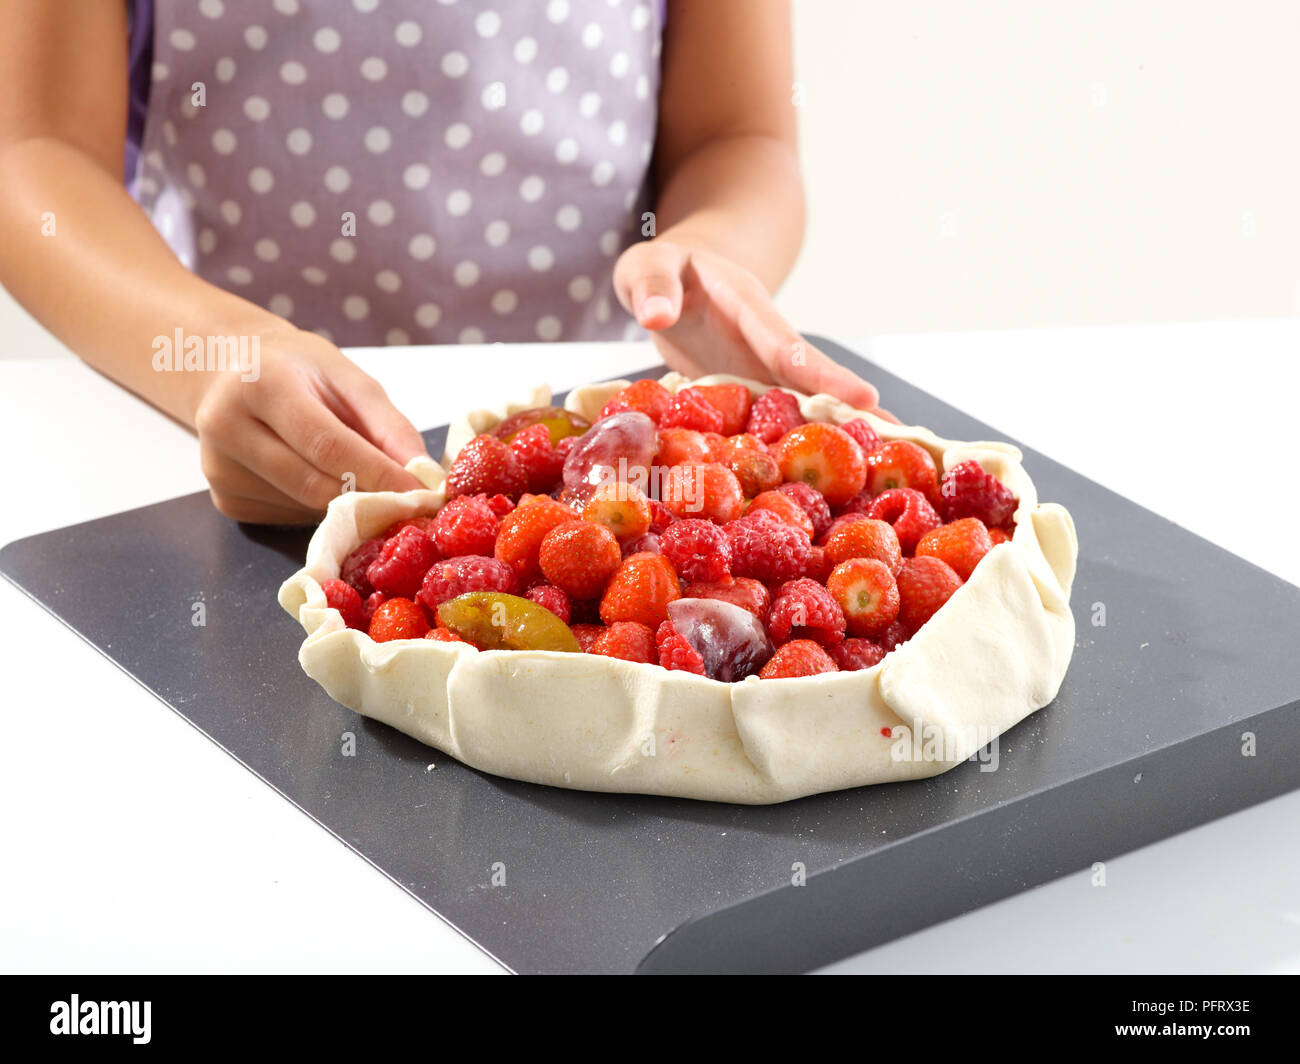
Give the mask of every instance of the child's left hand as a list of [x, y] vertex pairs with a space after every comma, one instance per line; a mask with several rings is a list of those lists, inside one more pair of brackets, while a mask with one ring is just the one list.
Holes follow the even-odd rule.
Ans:
[[614, 271], [615, 289], [622, 305], [647, 329], [667, 365], [691, 377], [722, 372], [772, 382], [811, 394], [821, 392], [830, 393], [856, 407], [896, 420], [878, 406], [879, 394], [872, 385], [833, 361], [803, 338], [778, 313], [765, 286], [751, 272], [720, 255], [662, 239], [636, 243], [621, 254]]

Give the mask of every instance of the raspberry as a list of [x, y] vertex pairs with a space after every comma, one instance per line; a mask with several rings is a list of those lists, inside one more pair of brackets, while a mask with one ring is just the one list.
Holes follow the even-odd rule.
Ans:
[[457, 496], [446, 503], [433, 522], [431, 534], [441, 557], [455, 557], [465, 555], [492, 555], [500, 519], [486, 495]]
[[622, 555], [626, 558], [638, 553], [650, 553], [657, 554], [661, 553], [661, 535], [652, 532], [648, 532], [622, 545]]
[[430, 627], [424, 613], [416, 603], [405, 597], [396, 597], [387, 600], [376, 609], [368, 629], [369, 636], [378, 643], [401, 639], [423, 639]]
[[387, 600], [387, 596], [378, 591], [374, 591], [363, 601], [363, 606], [362, 625], [364, 630], [368, 630], [371, 621], [378, 608]]
[[599, 607], [600, 618], [607, 625], [620, 621], [636, 621], [655, 628], [667, 618], [667, 604], [680, 597], [680, 587], [677, 576], [670, 563], [660, 555], [641, 553], [624, 560], [607, 585]]
[[950, 522], [967, 517], [975, 517], [991, 528], [1008, 528], [1019, 503], [1018, 498], [1004, 485], [981, 467], [978, 462], [972, 460], [956, 465], [944, 475], [940, 488], [940, 506], [945, 520]]
[[813, 525], [813, 538], [818, 541], [826, 532], [832, 521], [831, 509], [825, 498], [817, 489], [806, 483], [801, 481], [781, 484], [778, 490], [789, 496], [796, 501], [808, 516]]
[[801, 530], [786, 524], [773, 516], [765, 520], [762, 515], [767, 511], [760, 511], [755, 514], [729, 523], [723, 527], [731, 542], [733, 575], [751, 577], [769, 585], [778, 584], [798, 578], [806, 571], [811, 555], [811, 544], [808, 537]]
[[590, 653], [598, 654], [634, 662], [656, 664], [659, 660], [654, 630], [645, 625], [635, 622], [615, 622], [598, 635], [591, 646]]
[[834, 564], [825, 547], [814, 544], [811, 548], [810, 559], [803, 575], [824, 585], [833, 568]]
[[643, 413], [658, 423], [672, 404], [673, 396], [656, 380], [638, 380], [613, 395], [599, 414], [602, 419], [615, 414], [628, 411], [637, 411]]
[[672, 403], [659, 422], [662, 428], [677, 427], [691, 429], [701, 432], [720, 433], [724, 424], [723, 414], [708, 401], [698, 388], [688, 387], [678, 391]]
[[864, 419], [858, 418], [839, 426], [860, 445], [864, 456], [868, 455], [883, 446], [883, 441], [874, 428]]
[[457, 642], [472, 645], [461, 636], [444, 627], [434, 627], [423, 637], [428, 640], [448, 642]]
[[765, 625], [770, 609], [771, 595], [766, 586], [757, 580], [745, 576], [733, 580], [714, 583], [701, 583], [691, 584], [684, 590], [684, 597], [717, 599], [740, 607], [755, 615]]
[[937, 472], [933, 457], [926, 449], [915, 443], [904, 440], [891, 440], [867, 456], [866, 486], [878, 495], [895, 488], [909, 488], [919, 491], [929, 499], [937, 488]]
[[743, 511], [744, 497], [736, 476], [725, 466], [718, 463], [673, 466], [669, 471], [662, 488], [662, 501], [669, 511], [679, 518], [703, 518], [721, 524], [738, 518]]
[[930, 531], [921, 538], [916, 547], [916, 556], [934, 556], [948, 564], [963, 581], [968, 580], [979, 561], [992, 549], [993, 543], [988, 530], [978, 518], [963, 518]]
[[885, 650], [877, 644], [863, 638], [848, 638], [830, 649], [830, 654], [841, 671], [857, 671], [870, 668], [879, 663], [885, 657]]
[[581, 520], [576, 520], [554, 527], [542, 540], [539, 551], [539, 565], [548, 581], [565, 591], [571, 598], [588, 599], [599, 596], [610, 578], [622, 563], [622, 553], [617, 540], [611, 531], [603, 525]]
[[415, 527], [431, 535], [436, 516], [422, 515], [396, 522], [383, 533], [381, 538], [386, 541], [394, 536], [405, 527]]
[[654, 466], [665, 467], [704, 463], [711, 460], [712, 447], [708, 438], [701, 432], [689, 428], [679, 427], [659, 429], [656, 439], [657, 448], [654, 462]]
[[658, 499], [649, 499], [651, 515], [650, 533], [662, 533], [675, 518], [673, 514]]
[[524, 597], [548, 609], [568, 625], [572, 617], [571, 603], [568, 595], [561, 588], [548, 584], [539, 584], [529, 589]]
[[377, 558], [367, 569], [367, 578], [372, 586], [389, 597], [413, 598], [420, 586], [425, 574], [438, 557], [438, 551], [432, 538], [425, 532], [414, 526], [404, 528], [384, 544]]
[[481, 556], [464, 556], [436, 562], [425, 576], [416, 599], [428, 612], [429, 616], [435, 616], [438, 606], [449, 600], [471, 591], [498, 591], [516, 595], [518, 587], [514, 572], [508, 565], [493, 558]]
[[857, 513], [867, 513], [876, 495], [867, 485], [859, 493], [837, 508], [839, 517]]
[[809, 484], [822, 493], [829, 505], [834, 506], [850, 501], [865, 486], [867, 474], [867, 461], [858, 443], [839, 427], [825, 423], [810, 423], [795, 428], [782, 437], [773, 449], [784, 479], [792, 482], [801, 481]]
[[947, 564], [935, 557], [924, 556], [907, 559], [896, 578], [900, 598], [899, 619], [909, 631], [915, 632], [932, 617], [961, 585], [961, 579]]
[[552, 443], [549, 429], [545, 424], [539, 423], [517, 432], [509, 442], [509, 447], [523, 472], [527, 482], [527, 490], [534, 493], [545, 493], [550, 491], [560, 479], [563, 471], [564, 457], [558, 453]]
[[909, 631], [902, 621], [895, 621], [882, 635], [879, 640], [881, 646], [888, 654], [907, 641], [910, 636]]
[[801, 529], [811, 538], [815, 527], [811, 519], [798, 502], [787, 494], [776, 490], [769, 490], [756, 495], [749, 504], [748, 512], [767, 510], [773, 513], [788, 524]]
[[673, 671], [683, 671], [703, 676], [705, 672], [702, 656], [692, 647], [688, 641], [675, 630], [670, 621], [664, 620], [656, 631], [656, 640], [659, 664], [664, 668]]
[[846, 622], [844, 612], [825, 587], [810, 579], [800, 578], [787, 583], [781, 588], [772, 604], [768, 621], [768, 632], [774, 644], [783, 644], [792, 640], [808, 639], [825, 646], [833, 645], [844, 638]]
[[702, 394], [707, 401], [723, 415], [723, 426], [719, 431], [728, 437], [744, 432], [750, 414], [753, 398], [748, 388], [744, 385], [732, 383], [731, 384], [701, 385], [694, 389]]
[[745, 431], [756, 436], [767, 445], [773, 443], [794, 428], [805, 423], [805, 419], [800, 411], [797, 398], [790, 393], [774, 387], [757, 397], [753, 402]]
[[780, 647], [759, 673], [761, 679], [795, 678], [839, 671], [835, 662], [819, 644], [810, 640], [795, 640]]
[[853, 558], [836, 566], [827, 581], [827, 590], [845, 613], [847, 631], [854, 636], [879, 637], [898, 618], [900, 597], [895, 577], [883, 561], [872, 558]]
[[649, 501], [639, 488], [630, 483], [616, 482], [598, 485], [582, 512], [582, 519], [608, 527], [622, 545], [641, 537], [651, 529], [651, 509]]
[[487, 504], [498, 517], [503, 517], [515, 508], [515, 503], [507, 496], [500, 494], [496, 494], [484, 497]]
[[911, 553], [922, 536], [943, 523], [927, 499], [920, 491], [908, 488], [897, 488], [886, 491], [874, 500], [867, 512], [869, 517], [892, 525], [904, 553]]
[[595, 642], [606, 629], [602, 624], [576, 623], [570, 627], [583, 653], [590, 653]]
[[350, 553], [341, 565], [340, 578], [355, 589], [363, 599], [368, 597], [375, 591], [366, 574], [370, 564], [377, 559], [385, 541], [383, 537], [377, 537], [363, 542]]
[[569, 507], [543, 496], [536, 496], [518, 506], [501, 520], [494, 549], [494, 556], [513, 567], [521, 587], [532, 583], [538, 572], [538, 554], [542, 540], [556, 526], [575, 519], [576, 515]]
[[711, 522], [698, 519], [685, 519], [673, 522], [659, 537], [659, 552], [668, 559], [682, 579], [692, 582], [717, 582], [730, 577], [731, 548], [729, 539], [723, 530]]
[[330, 579], [322, 584], [328, 606], [338, 610], [346, 626], [355, 629], [363, 629], [364, 610], [361, 597], [357, 590], [349, 584], [340, 579]]
[[826, 540], [825, 547], [832, 562], [837, 565], [853, 558], [874, 558], [884, 563], [891, 573], [897, 573], [902, 564], [902, 551], [898, 536], [893, 527], [887, 522], [856, 513], [837, 520]]

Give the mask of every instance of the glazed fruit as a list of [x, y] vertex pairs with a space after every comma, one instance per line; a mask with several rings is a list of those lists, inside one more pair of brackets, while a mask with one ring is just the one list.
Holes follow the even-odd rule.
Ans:
[[627, 411], [599, 420], [572, 448], [565, 459], [562, 476], [564, 487], [577, 498], [585, 502], [600, 484], [613, 482], [629, 482], [641, 486], [648, 482], [650, 467], [657, 449], [657, 436], [654, 422], [642, 412]]
[[548, 431], [552, 445], [558, 444], [562, 439], [573, 436], [580, 436], [590, 428], [590, 421], [578, 414], [558, 406], [545, 406], [525, 410], [506, 417], [492, 431], [492, 435], [508, 443], [520, 432], [535, 425], [543, 425]]
[[666, 620], [659, 627], [656, 634], [656, 640], [659, 662], [662, 667], [671, 671], [680, 671], [705, 676], [705, 670], [702, 656], [681, 634], [677, 632], [670, 621]]
[[894, 575], [883, 562], [874, 558], [859, 557], [842, 562], [833, 570], [827, 582], [827, 590], [843, 611], [847, 624], [847, 630], [852, 636], [879, 638], [898, 617], [900, 602], [899, 590]]
[[596, 489], [582, 511], [583, 519], [606, 527], [622, 545], [649, 533], [651, 525], [651, 511], [650, 502], [639, 488], [631, 484], [606, 484]]
[[425, 574], [439, 555], [433, 540], [427, 533], [414, 525], [402, 529], [384, 544], [377, 558], [367, 569], [367, 577], [371, 585], [387, 597], [413, 598], [420, 587]]
[[575, 518], [575, 513], [567, 507], [548, 498], [523, 503], [502, 519], [494, 548], [494, 557], [512, 567], [521, 588], [533, 583], [539, 572], [538, 556], [543, 538], [554, 528]]
[[870, 668], [881, 662], [887, 652], [878, 644], [862, 638], [847, 638], [828, 650], [840, 671], [858, 671]]
[[846, 616], [826, 586], [808, 578], [800, 578], [784, 585], [774, 598], [769, 614], [767, 626], [773, 642], [779, 645], [794, 640], [811, 640], [825, 646], [831, 646], [845, 638]]
[[571, 630], [583, 653], [590, 653], [595, 642], [606, 629], [604, 625], [591, 623], [576, 623], [571, 626]]
[[933, 616], [961, 586], [962, 580], [947, 564], [935, 557], [924, 556], [906, 559], [897, 577], [897, 585], [900, 599], [899, 620], [910, 631], [915, 632]]
[[673, 402], [673, 395], [656, 380], [639, 380], [618, 392], [607, 402], [600, 415], [602, 419], [618, 413], [634, 411], [644, 414], [654, 422], [659, 423]]
[[765, 628], [752, 613], [735, 605], [715, 599], [682, 599], [669, 603], [668, 616], [672, 629], [682, 637], [700, 657], [706, 677], [725, 682], [738, 681], [759, 671], [773, 653], [773, 647]]
[[676, 517], [684, 519], [696, 518], [710, 520], [720, 524], [739, 518], [744, 506], [744, 497], [736, 476], [725, 466], [717, 462], [673, 467], [669, 470], [662, 487], [662, 500], [667, 509]]
[[680, 577], [686, 581], [706, 583], [721, 581], [730, 577], [731, 548], [729, 539], [720, 527], [709, 521], [692, 518], [675, 521], [658, 537], [659, 553], [666, 557]]
[[886, 491], [872, 502], [867, 512], [870, 518], [886, 522], [892, 526], [904, 553], [911, 553], [923, 535], [940, 525], [942, 521], [922, 492], [908, 488], [898, 488]]
[[762, 679], [796, 678], [839, 671], [835, 662], [822, 646], [810, 640], [795, 640], [779, 648], [760, 673]]
[[827, 531], [832, 521], [831, 508], [823, 495], [812, 486], [803, 482], [792, 482], [779, 484], [779, 490], [797, 502], [808, 516], [813, 525], [813, 537], [815, 541], [820, 541]]
[[400, 597], [389, 599], [377, 607], [368, 627], [368, 634], [375, 642], [386, 642], [401, 639], [423, 639], [430, 627], [424, 613], [416, 603], [407, 598]]
[[528, 589], [524, 597], [550, 610], [561, 620], [567, 624], [571, 621], [572, 617], [571, 603], [568, 595], [562, 590], [554, 585], [544, 584], [538, 584]]
[[771, 602], [771, 595], [766, 586], [757, 580], [745, 576], [729, 580], [707, 583], [696, 583], [688, 585], [684, 591], [684, 597], [699, 598], [711, 598], [730, 603], [740, 607], [755, 615], [762, 623], [766, 624]]
[[656, 664], [659, 659], [655, 633], [649, 626], [636, 622], [620, 621], [611, 625], [595, 637], [588, 652], [639, 663]]
[[493, 591], [474, 591], [443, 602], [437, 609], [438, 624], [483, 650], [543, 650], [579, 653], [581, 649], [573, 632], [548, 609], [522, 597]]
[[959, 519], [949, 524], [933, 529], [922, 537], [916, 547], [916, 556], [935, 556], [949, 565], [963, 581], [969, 579], [977, 564], [992, 549], [993, 543], [989, 531], [979, 519], [971, 517]]
[[[745, 446], [738, 446], [729, 442], [724, 454], [724, 463], [735, 474], [745, 497], [751, 498], [781, 485], [781, 472], [775, 458], [765, 450], [758, 450]], [[756, 437], [746, 437], [758, 442]]]
[[945, 521], [953, 522], [966, 517], [977, 518], [990, 528], [1007, 528], [1020, 502], [1013, 492], [974, 461], [966, 461], [955, 466], [945, 474], [940, 489], [940, 506]]
[[861, 515], [852, 515], [836, 525], [828, 535], [825, 546], [828, 555], [833, 564], [837, 565], [854, 558], [871, 558], [881, 561], [891, 573], [897, 573], [903, 562], [902, 548], [895, 528], [885, 521]]
[[610, 578], [622, 563], [622, 554], [617, 540], [611, 531], [603, 525], [583, 520], [574, 520], [553, 528], [544, 538], [539, 549], [539, 566], [548, 581], [565, 591], [571, 598], [588, 599], [600, 596]]
[[456, 456], [447, 474], [445, 488], [448, 498], [464, 495], [487, 494], [502, 494], [514, 499], [528, 489], [527, 477], [509, 446], [494, 436], [480, 435], [468, 442]]
[[547, 493], [560, 481], [566, 455], [556, 450], [546, 425], [538, 424], [523, 429], [512, 436], [509, 446], [524, 475], [528, 491], [535, 493]]
[[825, 423], [810, 423], [793, 429], [780, 439], [774, 450], [783, 478], [789, 482], [803, 482], [818, 490], [831, 507], [847, 502], [863, 489], [867, 475], [867, 461], [856, 441], [839, 427]]
[[758, 510], [768, 510], [787, 523], [804, 531], [811, 539], [814, 535], [815, 527], [811, 519], [799, 503], [788, 494], [775, 490], [760, 493], [751, 500], [747, 512]]
[[482, 556], [465, 556], [437, 562], [429, 569], [415, 598], [432, 619], [441, 604], [466, 592], [487, 590], [513, 593], [517, 590], [518, 582], [511, 567], [495, 558]]
[[441, 557], [455, 557], [465, 555], [492, 555], [501, 518], [488, 502], [488, 495], [460, 496], [449, 500], [433, 521], [429, 531]]
[[877, 432], [865, 419], [859, 418], [843, 424], [839, 426], [858, 443], [864, 455], [869, 455], [884, 445], [883, 441]]
[[600, 619], [608, 626], [620, 621], [635, 621], [656, 629], [668, 617], [667, 608], [670, 603], [680, 597], [680, 586], [676, 573], [669, 562], [659, 554], [641, 553], [627, 558], [611, 578], [601, 599], [599, 609]]
[[748, 388], [743, 384], [700, 385], [695, 388], [723, 417], [723, 426], [719, 431], [726, 436], [732, 436], [744, 432], [748, 421], [753, 400]]
[[364, 610], [361, 596], [354, 587], [339, 579], [325, 580], [321, 586], [325, 594], [327, 605], [338, 610], [346, 626], [353, 629], [364, 629]]
[[703, 433], [689, 428], [673, 427], [658, 430], [654, 466], [670, 468], [674, 466], [706, 463], [712, 460], [712, 446], [708, 438]]
[[805, 423], [797, 398], [789, 392], [774, 388], [758, 396], [753, 402], [745, 431], [757, 437], [766, 444], [773, 443], [797, 426]]
[[669, 407], [659, 421], [661, 428], [670, 428], [675, 427], [691, 429], [704, 433], [721, 433], [725, 422], [722, 413], [708, 401], [703, 392], [699, 388], [687, 387], [678, 391]]
[[767, 585], [778, 585], [801, 576], [806, 571], [811, 555], [811, 542], [804, 532], [779, 520], [769, 513], [765, 521], [761, 511], [731, 522], [724, 527], [731, 545], [733, 575], [753, 578]]
[[926, 449], [913, 442], [904, 440], [892, 440], [883, 444], [866, 457], [867, 469], [866, 486], [875, 496], [895, 488], [909, 488], [919, 491], [928, 498], [934, 495], [938, 481], [934, 459]]

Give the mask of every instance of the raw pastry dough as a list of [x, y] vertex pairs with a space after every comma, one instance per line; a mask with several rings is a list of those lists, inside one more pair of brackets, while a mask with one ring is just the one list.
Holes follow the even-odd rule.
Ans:
[[[659, 794], [761, 805], [837, 789], [933, 775], [948, 770], [1057, 695], [1075, 644], [1069, 599], [1078, 541], [1070, 514], [1058, 504], [1040, 504], [1017, 448], [1003, 442], [951, 442], [921, 427], [890, 424], [826, 395], [796, 395], [806, 419], [841, 423], [864, 415], [885, 439], [908, 439], [928, 449], [942, 471], [973, 458], [1020, 497], [1013, 541], [995, 547], [953, 597], [915, 636], [869, 670], [772, 681], [755, 678], [732, 684], [602, 656], [533, 651], [477, 651], [467, 645], [428, 640], [376, 643], [363, 633], [345, 628], [339, 612], [326, 606], [321, 582], [337, 577], [342, 562], [357, 545], [398, 520], [442, 507], [446, 466], [469, 439], [519, 410], [550, 403], [550, 390], [541, 385], [520, 401], [472, 413], [449, 428], [443, 464], [418, 458], [408, 466], [426, 488], [404, 493], [349, 493], [334, 500], [310, 543], [305, 566], [282, 585], [278, 601], [308, 632], [298, 656], [303, 669], [337, 701], [482, 770], [520, 780], [586, 790]], [[615, 381], [575, 389], [566, 407], [594, 420], [607, 399], [629, 382]], [[692, 381], [670, 372], [661, 381], [672, 392], [690, 384], [738, 381], [760, 394], [767, 386], [721, 374]]]

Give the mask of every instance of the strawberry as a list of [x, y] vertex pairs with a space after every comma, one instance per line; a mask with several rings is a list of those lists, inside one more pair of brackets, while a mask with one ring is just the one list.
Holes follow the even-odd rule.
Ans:
[[600, 619], [608, 626], [618, 621], [635, 621], [656, 629], [667, 617], [667, 604], [680, 597], [680, 587], [677, 576], [670, 563], [660, 555], [641, 552], [624, 560], [607, 584], [599, 606]]
[[768, 633], [775, 645], [783, 644], [792, 640], [809, 639], [825, 646], [832, 646], [844, 638], [846, 623], [845, 614], [826, 587], [809, 578], [799, 578], [783, 585], [772, 604], [768, 620]]
[[969, 579], [977, 564], [992, 548], [993, 544], [989, 531], [979, 519], [971, 517], [961, 519], [927, 532], [916, 544], [916, 556], [934, 556], [948, 564], [964, 582]]
[[444, 557], [454, 557], [466, 555], [492, 555], [500, 518], [485, 495], [455, 497], [449, 500], [433, 521], [430, 532], [440, 555]]
[[794, 395], [779, 388], [773, 388], [757, 397], [753, 402], [745, 431], [757, 437], [766, 444], [771, 444], [796, 427], [805, 423], [805, 419], [800, 411], [798, 401]]
[[434, 540], [426, 533], [414, 525], [404, 528], [384, 544], [377, 558], [367, 569], [367, 578], [372, 586], [390, 598], [398, 597], [411, 599], [419, 589], [425, 574], [439, 556]]
[[749, 418], [753, 398], [748, 388], [744, 385], [736, 383], [701, 385], [696, 388], [711, 405], [723, 414], [723, 426], [719, 431], [728, 437], [744, 432]]
[[722, 413], [710, 403], [699, 388], [687, 387], [677, 391], [672, 403], [659, 422], [662, 428], [680, 427], [703, 432], [720, 433], [725, 422]]
[[424, 638], [428, 640], [447, 642], [457, 642], [472, 645], [466, 640], [458, 634], [445, 627], [436, 627], [431, 629], [425, 634]]
[[561, 588], [548, 584], [537, 584], [526, 591], [525, 597], [534, 602], [545, 607], [568, 625], [572, 617], [571, 603], [568, 595]]
[[836, 566], [827, 581], [827, 590], [842, 609], [846, 618], [848, 632], [853, 636], [877, 638], [897, 619], [900, 605], [900, 597], [895, 577], [885, 563], [874, 558], [853, 558]]
[[527, 484], [527, 490], [534, 493], [548, 493], [559, 481], [563, 472], [564, 458], [552, 443], [550, 430], [545, 424], [539, 423], [515, 433], [508, 445], [524, 474]]
[[625, 411], [637, 411], [645, 414], [658, 424], [673, 402], [673, 396], [656, 380], [638, 380], [613, 395], [599, 414], [602, 419]]
[[346, 627], [354, 629], [364, 629], [364, 611], [361, 597], [357, 590], [349, 584], [340, 579], [331, 579], [324, 582], [321, 586], [325, 594], [327, 605], [339, 611]]
[[430, 628], [424, 613], [416, 603], [405, 597], [395, 597], [387, 600], [376, 609], [369, 625], [368, 635], [378, 643], [401, 639], [423, 639]]
[[841, 671], [858, 671], [870, 668], [878, 664], [885, 657], [885, 650], [879, 645], [866, 639], [858, 638], [848, 638], [831, 648], [829, 652]]
[[761, 679], [795, 678], [839, 671], [834, 661], [822, 646], [810, 640], [795, 640], [780, 647], [759, 673]]
[[737, 477], [725, 466], [715, 463], [671, 467], [662, 488], [661, 495], [664, 505], [678, 518], [702, 518], [721, 524], [738, 518], [743, 511], [744, 499]]
[[603, 525], [581, 520], [575, 520], [557, 526], [546, 534], [539, 547], [539, 565], [548, 581], [560, 588], [573, 599], [591, 599], [599, 596], [610, 578], [622, 563], [622, 554], [617, 540], [612, 532]]
[[884, 521], [860, 515], [851, 515], [857, 520], [843, 520], [836, 523], [826, 540], [825, 548], [833, 563], [837, 565], [853, 558], [873, 558], [882, 562], [892, 574], [897, 572], [902, 564], [902, 551], [898, 536], [892, 526]]
[[571, 630], [578, 642], [581, 649], [584, 653], [590, 653], [595, 642], [605, 630], [604, 625], [587, 623], [576, 623], [571, 626]]
[[832, 507], [846, 502], [862, 490], [866, 476], [866, 460], [857, 442], [839, 427], [824, 423], [810, 423], [795, 428], [780, 439], [773, 449], [785, 481], [801, 481], [817, 489]]
[[510, 447], [493, 436], [479, 435], [466, 444], [456, 456], [447, 475], [445, 486], [448, 498], [484, 493], [490, 495], [501, 494], [515, 499], [528, 489], [528, 478]]
[[[781, 485], [781, 472], [776, 459], [764, 449], [760, 450], [747, 447], [739, 447], [729, 442], [723, 461], [736, 476], [745, 497], [750, 498]], [[757, 437], [734, 437], [734, 439], [754, 439], [757, 443]]]
[[695, 582], [718, 582], [729, 578], [731, 551], [729, 538], [719, 526], [709, 521], [698, 519], [675, 520], [658, 538], [659, 553], [666, 557], [683, 580]]
[[766, 586], [758, 580], [746, 577], [740, 577], [730, 580], [715, 582], [689, 584], [683, 593], [686, 598], [707, 598], [721, 600], [743, 608], [753, 614], [765, 625], [770, 609], [771, 595]]
[[867, 456], [867, 474], [865, 484], [875, 496], [895, 488], [909, 488], [919, 491], [930, 499], [937, 489], [937, 472], [934, 459], [926, 449], [913, 442], [904, 440], [891, 440], [883, 444]]
[[593, 642], [589, 652], [633, 662], [657, 664], [659, 659], [655, 633], [651, 628], [641, 623], [620, 621], [609, 625]]
[[683, 671], [703, 676], [705, 672], [703, 658], [682, 635], [677, 632], [669, 620], [663, 620], [656, 633], [658, 660], [662, 667], [671, 671]]
[[883, 445], [882, 439], [868, 421], [862, 418], [858, 418], [841, 425], [841, 428], [857, 441], [863, 452], [864, 456], [872, 453]]
[[584, 520], [602, 525], [611, 531], [620, 544], [625, 544], [648, 533], [651, 526], [651, 509], [649, 501], [641, 490], [631, 483], [613, 482], [598, 486], [583, 509], [582, 516]]
[[991, 528], [1008, 528], [1019, 504], [1018, 498], [1004, 485], [981, 467], [978, 462], [972, 460], [958, 464], [945, 474], [940, 489], [940, 508], [946, 521], [950, 522], [967, 517], [975, 517]]
[[867, 512], [869, 517], [892, 525], [904, 553], [911, 554], [922, 536], [942, 523], [924, 494], [917, 490], [908, 488], [889, 489], [874, 500]]
[[769, 490], [756, 495], [747, 508], [747, 512], [766, 509], [774, 513], [785, 522], [803, 530], [811, 538], [814, 532], [814, 523], [797, 501], [787, 494], [777, 490]]
[[946, 563], [931, 555], [906, 559], [896, 578], [900, 602], [898, 619], [913, 633], [927, 622], [961, 585], [961, 579]]
[[654, 466], [667, 467], [704, 463], [711, 460], [710, 453], [712, 449], [709, 440], [700, 432], [689, 428], [671, 427], [659, 430], [657, 437], [657, 451], [654, 461]]
[[991, 543], [994, 546], [1003, 543], [1010, 542], [1012, 538], [1011, 534], [1001, 528], [994, 528], [988, 530]]
[[494, 549], [494, 556], [512, 567], [521, 586], [527, 586], [533, 582], [539, 570], [538, 555], [543, 538], [556, 526], [575, 519], [574, 510], [543, 495], [521, 500], [520, 505], [501, 520]]

